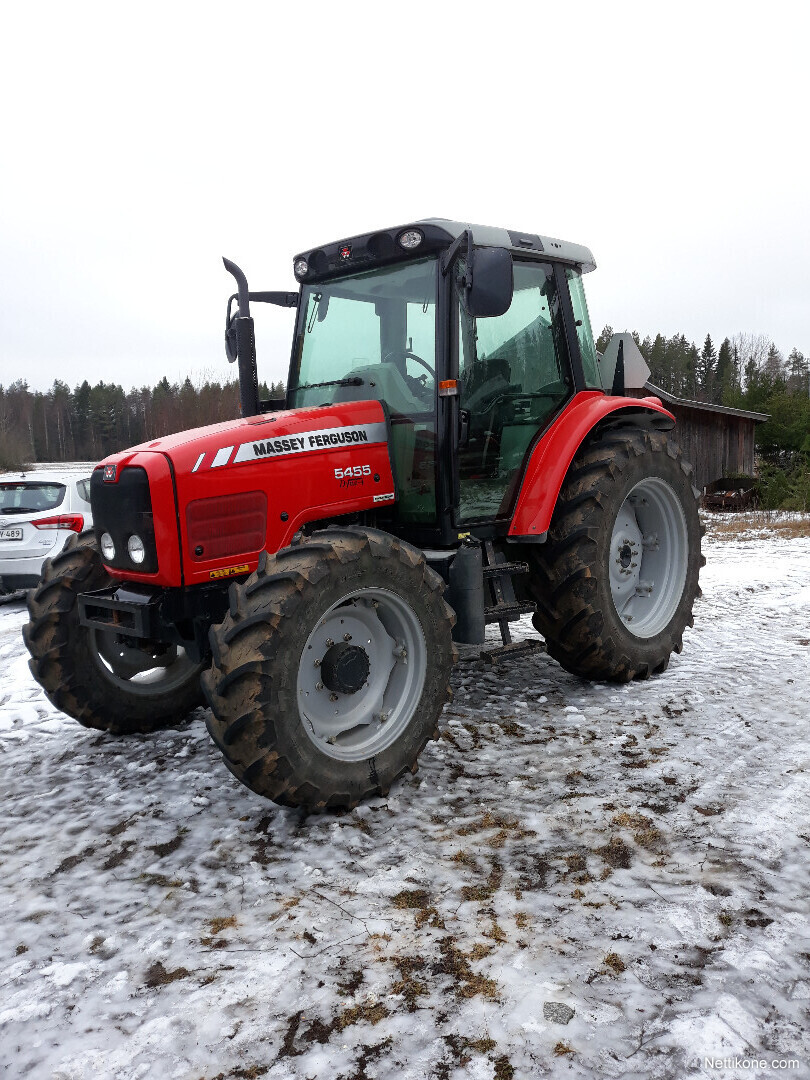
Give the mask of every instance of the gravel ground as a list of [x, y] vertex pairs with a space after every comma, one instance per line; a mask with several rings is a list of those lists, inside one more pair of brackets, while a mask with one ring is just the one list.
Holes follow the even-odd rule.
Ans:
[[27, 617], [20, 597], [0, 603], [0, 748], [2, 759], [0, 1064], [7, 1075], [60, 1078], [239, 1078], [369, 1080], [374, 1077], [503, 1080], [549, 1076], [647, 1078], [752, 1075], [732, 1058], [794, 1058], [790, 1076], [810, 1076], [810, 943], [807, 694], [810, 670], [810, 540], [762, 531], [709, 538], [696, 626], [663, 677], [624, 687], [588, 684], [566, 674], [541, 651], [492, 665], [478, 661], [458, 666], [440, 741], [426, 748], [419, 772], [383, 798], [343, 815], [304, 816], [259, 800], [229, 776], [197, 715], [175, 730], [120, 741], [85, 730], [51, 708], [29, 673], [19, 630]]

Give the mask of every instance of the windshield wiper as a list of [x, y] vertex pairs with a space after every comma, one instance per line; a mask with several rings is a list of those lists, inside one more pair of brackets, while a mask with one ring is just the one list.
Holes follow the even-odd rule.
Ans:
[[0, 507], [0, 513], [12, 514], [33, 513], [39, 512], [36, 508], [24, 507]]
[[301, 384], [293, 389], [293, 391], [332, 386], [359, 386], [365, 384], [365, 380], [356, 376], [344, 378], [324, 381], [313, 384]]

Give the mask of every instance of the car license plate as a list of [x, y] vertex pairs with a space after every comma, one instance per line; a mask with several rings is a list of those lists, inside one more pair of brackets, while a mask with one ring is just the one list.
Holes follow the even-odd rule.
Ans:
[[0, 540], [22, 540], [23, 536], [23, 532], [22, 528], [5, 528], [0, 530]]

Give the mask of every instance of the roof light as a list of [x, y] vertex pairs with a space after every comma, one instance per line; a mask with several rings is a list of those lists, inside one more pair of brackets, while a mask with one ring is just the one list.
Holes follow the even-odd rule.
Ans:
[[418, 247], [421, 243], [423, 239], [423, 235], [419, 230], [411, 229], [401, 233], [398, 238], [398, 242], [403, 249], [408, 250], [412, 250]]
[[294, 261], [294, 275], [300, 280], [306, 276], [309, 270], [309, 266], [307, 260], [303, 258], [301, 258]]

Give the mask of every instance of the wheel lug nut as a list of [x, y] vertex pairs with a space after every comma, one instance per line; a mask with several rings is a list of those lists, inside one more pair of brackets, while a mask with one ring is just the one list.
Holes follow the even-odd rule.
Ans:
[[335, 644], [334, 643], [333, 639], [327, 637], [326, 641], [326, 645], [327, 647], [331, 647]]
[[330, 696], [330, 701], [334, 702], [338, 700], [338, 695], [335, 693], [331, 693]]
[[347, 633], [343, 635], [343, 640], [348, 642], [352, 639], [352, 635], [348, 633]]
[[319, 681], [315, 684], [315, 689], [319, 691], [323, 689], [323, 683]]
[[322, 662], [320, 658], [318, 658], [313, 661], [315, 667], [319, 667], [320, 666]]

